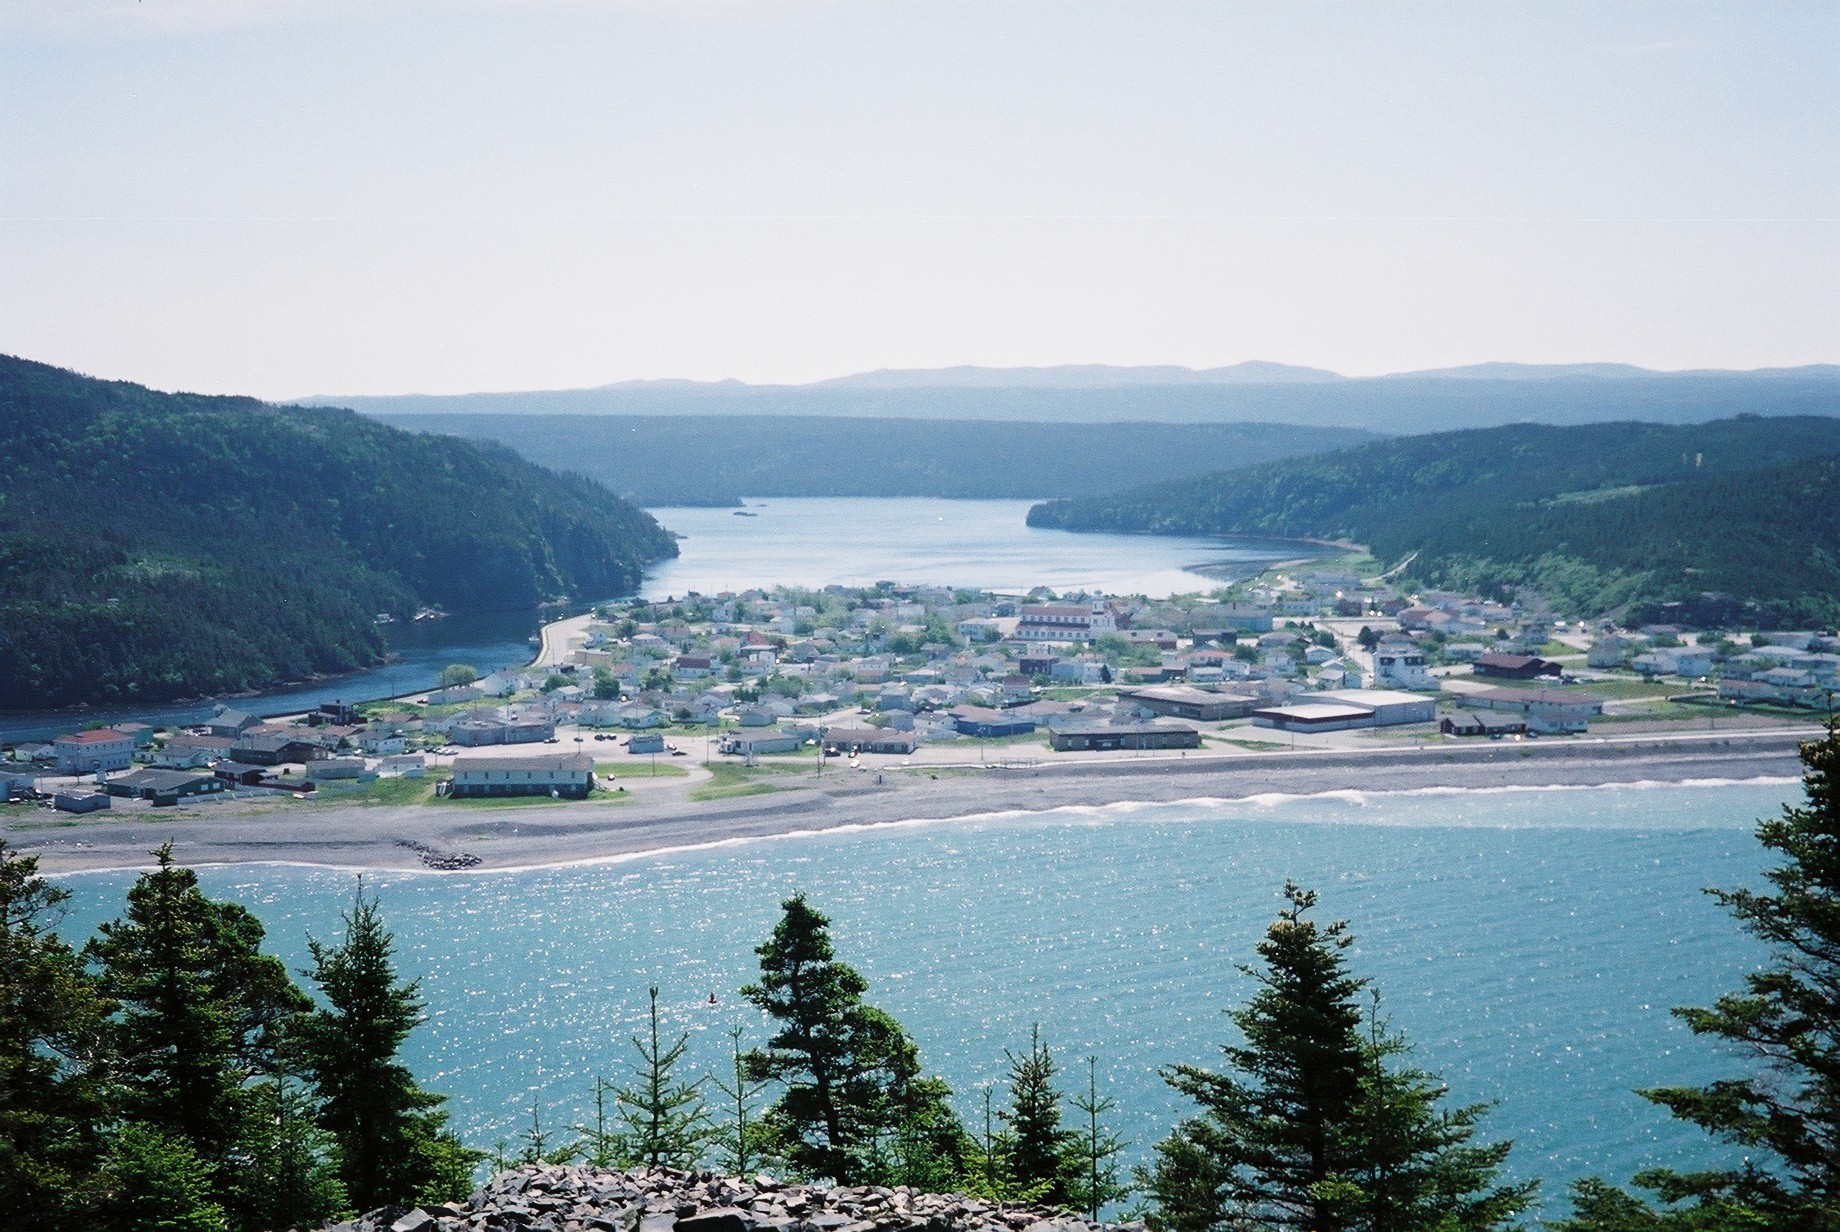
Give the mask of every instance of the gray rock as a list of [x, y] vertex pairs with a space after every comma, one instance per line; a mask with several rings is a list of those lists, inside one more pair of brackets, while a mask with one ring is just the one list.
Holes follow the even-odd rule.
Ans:
[[693, 1215], [678, 1218], [674, 1232], [751, 1232], [755, 1225], [755, 1220], [751, 1213], [734, 1206], [709, 1209]]

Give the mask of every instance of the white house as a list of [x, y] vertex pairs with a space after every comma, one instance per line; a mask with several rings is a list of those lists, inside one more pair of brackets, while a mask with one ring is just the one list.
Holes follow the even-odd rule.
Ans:
[[1381, 639], [1373, 653], [1375, 686], [1382, 689], [1426, 690], [1439, 687], [1427, 671], [1424, 652], [1415, 642], [1399, 636], [1388, 636]]

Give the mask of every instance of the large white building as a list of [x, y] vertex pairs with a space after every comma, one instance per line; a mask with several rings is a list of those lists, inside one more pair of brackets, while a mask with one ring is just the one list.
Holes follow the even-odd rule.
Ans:
[[458, 757], [453, 764], [453, 776], [447, 787], [447, 794], [457, 798], [550, 795], [577, 799], [586, 797], [594, 786], [594, 758], [584, 753], [567, 755], [533, 756], [478, 755]]
[[1423, 649], [1410, 639], [1393, 635], [1381, 638], [1373, 653], [1374, 665], [1374, 681], [1377, 687], [1412, 690], [1438, 688], [1437, 683], [1429, 674]]
[[132, 764], [134, 741], [131, 735], [103, 728], [59, 736], [53, 742], [59, 769], [67, 773], [83, 773], [129, 769]]
[[1104, 600], [1094, 600], [1089, 604], [1029, 604], [1022, 607], [1015, 635], [1018, 640], [1048, 642], [1067, 642], [1086, 641], [1118, 630], [1116, 619]]

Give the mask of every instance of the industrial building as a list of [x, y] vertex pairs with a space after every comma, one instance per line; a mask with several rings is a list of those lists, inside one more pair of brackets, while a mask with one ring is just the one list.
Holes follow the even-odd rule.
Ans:
[[1209, 722], [1245, 717], [1258, 707], [1258, 700], [1252, 697], [1181, 685], [1165, 685], [1123, 690], [1119, 694], [1121, 700], [1137, 703], [1157, 715]]
[[1292, 732], [1325, 732], [1399, 725], [1434, 721], [1436, 698], [1393, 690], [1351, 689], [1312, 694], [1309, 701], [1263, 708], [1252, 712], [1254, 725]]
[[1183, 724], [1158, 722], [1126, 724], [1100, 722], [1050, 728], [1050, 745], [1056, 751], [1102, 751], [1200, 748], [1199, 730]]

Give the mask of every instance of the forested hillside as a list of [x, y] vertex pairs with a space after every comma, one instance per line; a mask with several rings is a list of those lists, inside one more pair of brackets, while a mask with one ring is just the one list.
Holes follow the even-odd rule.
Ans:
[[934, 420], [823, 420], [794, 416], [714, 416], [476, 415], [450, 414], [386, 416], [394, 426], [503, 442], [538, 464], [577, 470], [644, 505], [733, 504], [741, 497], [902, 496], [961, 498], [1035, 498], [1115, 491], [1159, 479], [1325, 451], [1375, 438], [1374, 434], [1347, 428], [1312, 428], [1275, 424], [1063, 424]]
[[157, 699], [241, 690], [374, 664], [385, 652], [375, 613], [407, 616], [424, 603], [456, 610], [526, 607], [564, 595], [590, 599], [629, 593], [649, 561], [676, 554], [674, 542], [649, 516], [586, 479], [552, 474], [496, 447], [398, 431], [347, 411], [275, 407], [250, 399], [158, 393], [129, 383], [99, 381], [17, 358], [0, 357], [0, 709], [49, 707], [88, 700]]
[[1559, 427], [1525, 425], [1388, 440], [1327, 454], [1161, 484], [1110, 497], [1052, 502], [1031, 509], [1029, 524], [1070, 529], [1175, 533], [1243, 533], [1353, 540], [1367, 545], [1388, 564], [1410, 560], [1407, 573], [1430, 584], [1481, 587], [1498, 593], [1528, 584], [1568, 610], [1584, 615], [1629, 605], [1644, 613], [1720, 591], [1757, 607], [1749, 617], [1777, 623], [1833, 623], [1840, 615], [1840, 528], [1834, 512], [1835, 455], [1840, 455], [1840, 419], [1742, 417], [1686, 427], [1628, 423]]

